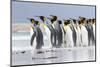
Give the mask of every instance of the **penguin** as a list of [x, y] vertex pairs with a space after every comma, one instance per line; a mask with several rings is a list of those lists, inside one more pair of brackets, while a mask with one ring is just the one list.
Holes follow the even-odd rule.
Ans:
[[[62, 36], [63, 37], [63, 44], [62, 45], [63, 48], [65, 48], [66, 47], [66, 31], [65, 31], [66, 24], [64, 24], [64, 21], [63, 22], [61, 28], [62, 28], [62, 33], [63, 33], [63, 36]], [[63, 19], [64, 20], [64, 19]]]
[[34, 28], [34, 23], [35, 19], [33, 18], [26, 18], [31, 22], [30, 31], [30, 37], [33, 35], [34, 31], [33, 32]]
[[44, 31], [43, 30], [43, 34], [44, 40], [43, 38], [44, 42], [44, 48], [52, 48], [51, 40], [50, 36], [51, 38], [51, 32], [53, 31], [50, 31], [48, 23], [46, 20], [47, 20], [45, 16], [37, 16], [41, 21], [41, 25]]
[[74, 47], [73, 36], [72, 37], [73, 33], [70, 27], [71, 26], [71, 22], [68, 18], [68, 20], [64, 20], [64, 26], [63, 26], [66, 33], [65, 37], [66, 43], [64, 46], [65, 48]]
[[57, 32], [56, 33], [57, 39], [56, 39], [58, 43], [57, 46], [58, 48], [62, 47], [63, 41], [63, 37], [64, 33], [62, 27], [62, 21], [61, 20], [57, 20], [57, 24], [55, 28], [55, 29]]
[[96, 40], [95, 33], [95, 32], [96, 20], [97, 19], [93, 18], [92, 21], [93, 30], [94, 38], [94, 45], [96, 41], [95, 40]]
[[43, 39], [43, 35], [39, 25], [40, 24], [39, 21], [34, 20], [33, 22], [33, 19], [30, 19], [31, 23], [33, 23], [34, 28], [33, 26], [34, 30], [33, 29], [34, 32], [31, 38], [31, 47], [32, 45], [34, 49], [42, 49], [42, 47], [44, 44]]
[[60, 48], [61, 47], [62, 47], [63, 42], [64, 30], [63, 32], [62, 21], [57, 19], [59, 18], [58, 17], [54, 15], [49, 15], [53, 18], [51, 20], [53, 28], [55, 29], [56, 33], [56, 47]]
[[83, 17], [79, 17], [80, 23], [79, 22], [80, 26], [81, 36], [81, 46], [85, 47], [88, 46], [88, 32], [85, 26], [85, 18]]
[[72, 33], [74, 43], [74, 47], [76, 47], [77, 37], [77, 33], [76, 24], [76, 20], [74, 19], [69, 18], [71, 19], [71, 26], [70, 27], [73, 33], [73, 35]]
[[31, 24], [30, 32], [31, 38], [31, 47], [33, 44], [33, 42], [36, 35], [36, 32], [34, 32], [35, 23], [35, 19], [31, 18], [27, 18], [30, 20]]
[[51, 43], [54, 49], [55, 48], [57, 47], [56, 42], [56, 31], [54, 25], [55, 21], [57, 20], [57, 16], [51, 15], [49, 15], [53, 18], [48, 18], [48, 17], [46, 18], [50, 20], [49, 27], [49, 28], [52, 32], [51, 33]]
[[88, 32], [88, 46], [92, 45], [94, 42], [94, 35], [93, 30], [92, 19], [88, 19], [87, 21], [86, 28]]
[[72, 19], [72, 20], [74, 24], [73, 25], [74, 31], [73, 32], [73, 36], [74, 46], [77, 47], [81, 46], [81, 42], [80, 35], [81, 33], [80, 32], [79, 23], [78, 25], [78, 20], [74, 19]]
[[39, 21], [35, 21], [36, 25], [35, 30], [36, 28], [36, 42], [37, 44], [36, 49], [40, 49], [44, 46], [43, 35], [43, 34], [40, 28], [40, 24]]

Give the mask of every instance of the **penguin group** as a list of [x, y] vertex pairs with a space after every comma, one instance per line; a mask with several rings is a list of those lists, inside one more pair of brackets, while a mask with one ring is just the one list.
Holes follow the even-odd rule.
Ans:
[[[34, 16], [34, 18], [29, 18], [28, 18], [31, 23], [31, 37], [30, 42], [31, 46], [35, 49], [50, 48], [62, 48], [77, 47], [82, 47], [91, 46], [95, 45], [96, 38], [95, 37], [95, 27], [96, 19], [94, 18], [87, 18], [79, 16], [78, 19], [68, 18], [70, 19], [58, 19], [58, 16], [52, 15], [48, 16], [50, 17], [42, 16]], [[34, 19], [37, 18], [38, 18], [38, 20]]]

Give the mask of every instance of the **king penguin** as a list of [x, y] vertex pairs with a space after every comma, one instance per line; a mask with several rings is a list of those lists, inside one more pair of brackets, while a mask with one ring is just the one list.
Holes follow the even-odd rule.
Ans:
[[51, 43], [54, 49], [57, 45], [56, 44], [56, 31], [54, 25], [54, 24], [57, 19], [57, 17], [53, 15], [49, 15], [53, 18], [46, 18], [50, 20], [49, 27], [49, 28], [51, 31]]
[[61, 20], [57, 20], [57, 22], [55, 26], [56, 26], [55, 29], [57, 32], [56, 33], [57, 39], [56, 39], [58, 43], [57, 45], [58, 49], [60, 47], [62, 47], [63, 41], [63, 35], [64, 35], [62, 27], [62, 21]]
[[74, 47], [73, 36], [72, 35], [72, 31], [70, 27], [71, 25], [70, 20], [64, 20], [64, 26], [63, 26], [66, 33], [65, 37], [66, 43], [64, 46], [65, 48], [68, 47], [66, 48], [70, 47]]
[[87, 21], [86, 28], [88, 32], [88, 46], [92, 45], [94, 42], [94, 35], [93, 30], [92, 19], [88, 19]]
[[85, 26], [85, 18], [83, 17], [79, 17], [80, 23], [81, 36], [81, 46], [84, 46], [82, 47], [87, 46], [88, 46], [88, 32]]
[[33, 26], [34, 30], [33, 29], [34, 32], [31, 38], [31, 46], [33, 46], [33, 48], [37, 49], [41, 49], [42, 48], [44, 44], [43, 39], [43, 35], [39, 25], [39, 21], [36, 21], [32, 19], [30, 19], [31, 23], [33, 23], [34, 28]]
[[43, 28], [44, 32], [43, 30], [43, 34], [44, 40], [43, 38], [44, 42], [44, 48], [52, 48], [51, 40], [50, 36], [51, 38], [51, 32], [53, 31], [50, 31], [49, 26], [47, 20], [45, 16], [36, 16], [40, 18], [38, 19], [40, 19], [42, 23], [41, 24]]
[[94, 18], [93, 17], [92, 22], [93, 29], [94, 39], [94, 45], [96, 41], [95, 40], [96, 40], [95, 35], [95, 31], [96, 19]]
[[79, 47], [81, 46], [81, 33], [78, 21], [80, 20], [75, 20], [74, 22], [76, 33], [76, 38], [77, 36], [76, 41], [76, 46]]
[[73, 33], [73, 35], [72, 33], [74, 43], [74, 47], [76, 47], [77, 37], [77, 33], [76, 24], [76, 20], [75, 19], [71, 19], [71, 26], [70, 27]]
[[26, 19], [30, 20], [31, 24], [30, 31], [30, 37], [33, 35], [34, 31], [33, 32], [34, 28], [34, 23], [35, 19], [33, 18], [28, 18]]

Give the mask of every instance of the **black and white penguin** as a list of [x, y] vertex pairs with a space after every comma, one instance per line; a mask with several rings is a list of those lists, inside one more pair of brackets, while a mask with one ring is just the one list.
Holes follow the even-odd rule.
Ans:
[[43, 30], [43, 32], [42, 30], [43, 34], [44, 40], [43, 38], [44, 42], [44, 47], [42, 48], [52, 48], [51, 39], [51, 34], [52, 30], [51, 32], [48, 25], [48, 22], [45, 20], [47, 20], [45, 16], [36, 16], [39, 17], [40, 21], [41, 19], [41, 24], [40, 24]]
[[63, 42], [64, 32], [62, 25], [62, 21], [61, 20], [57, 20], [57, 24], [55, 25], [55, 29], [57, 32], [56, 33], [57, 39], [56, 39], [58, 43], [57, 46], [58, 47], [62, 47]]
[[[96, 37], [95, 37], [95, 32], [97, 32], [95, 31], [95, 26], [96, 26], [96, 19], [94, 18], [92, 19], [93, 33], [94, 34], [94, 43], [96, 39]], [[95, 44], [95, 43], [94, 44]]]
[[73, 35], [72, 33], [74, 43], [74, 47], [78, 46], [77, 45], [76, 42], [77, 44], [77, 34], [76, 23], [77, 23], [75, 19], [71, 19], [71, 26], [70, 27], [73, 33]]
[[46, 18], [50, 20], [49, 27], [49, 28], [51, 32], [51, 43], [54, 49], [57, 45], [56, 44], [56, 31], [54, 25], [55, 21], [57, 20], [57, 16], [49, 15], [53, 18], [48, 18], [48, 17]]
[[80, 23], [81, 36], [81, 46], [88, 46], [88, 32], [85, 26], [85, 18], [83, 17], [79, 17]]
[[33, 25], [34, 31], [33, 29], [34, 32], [32, 36], [31, 37], [31, 45], [33, 48], [34, 49], [41, 49], [42, 48], [44, 44], [43, 39], [43, 34], [40, 28], [39, 21], [36, 21], [32, 19], [30, 19], [31, 23], [33, 23]]
[[92, 19], [88, 19], [87, 21], [86, 28], [88, 32], [88, 46], [93, 45], [94, 41], [94, 35], [93, 30]]
[[30, 20], [31, 24], [30, 29], [30, 37], [33, 35], [34, 31], [33, 32], [34, 28], [34, 23], [35, 19], [33, 18], [28, 18], [26, 19]]
[[65, 40], [66, 44], [64, 44], [65, 49], [67, 47], [74, 47], [73, 36], [72, 37], [73, 33], [70, 27], [71, 25], [71, 24], [70, 20], [64, 20], [64, 26], [63, 26], [66, 33], [65, 38], [66, 42]]

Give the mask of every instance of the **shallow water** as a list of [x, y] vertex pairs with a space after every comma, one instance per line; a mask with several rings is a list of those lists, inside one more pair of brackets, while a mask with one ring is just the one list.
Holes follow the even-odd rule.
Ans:
[[90, 46], [92, 47], [85, 47], [71, 48], [67, 49], [69, 48], [64, 48], [50, 49], [51, 50], [48, 49], [34, 50], [33, 53], [31, 47], [30, 50], [27, 46], [27, 49], [24, 49], [20, 47], [19, 51], [18, 49], [14, 50], [13, 49], [12, 56], [12, 65], [22, 65], [33, 64], [37, 64], [52, 63], [56, 63], [65, 62], [69, 62], [84, 61], [91, 61], [95, 60], [95, 50], [94, 46]]
[[95, 60], [95, 46], [84, 47], [80, 47], [66, 48], [60, 48], [44, 49], [37, 50], [35, 49], [34, 51], [30, 45], [30, 37], [29, 33], [24, 33], [26, 34], [22, 33], [20, 33], [16, 34], [18, 33], [13, 33], [12, 40], [12, 65], [21, 65], [34, 64], [38, 64], [51, 63], [55, 63], [66, 62], [70, 62], [85, 61], [91, 61]]

